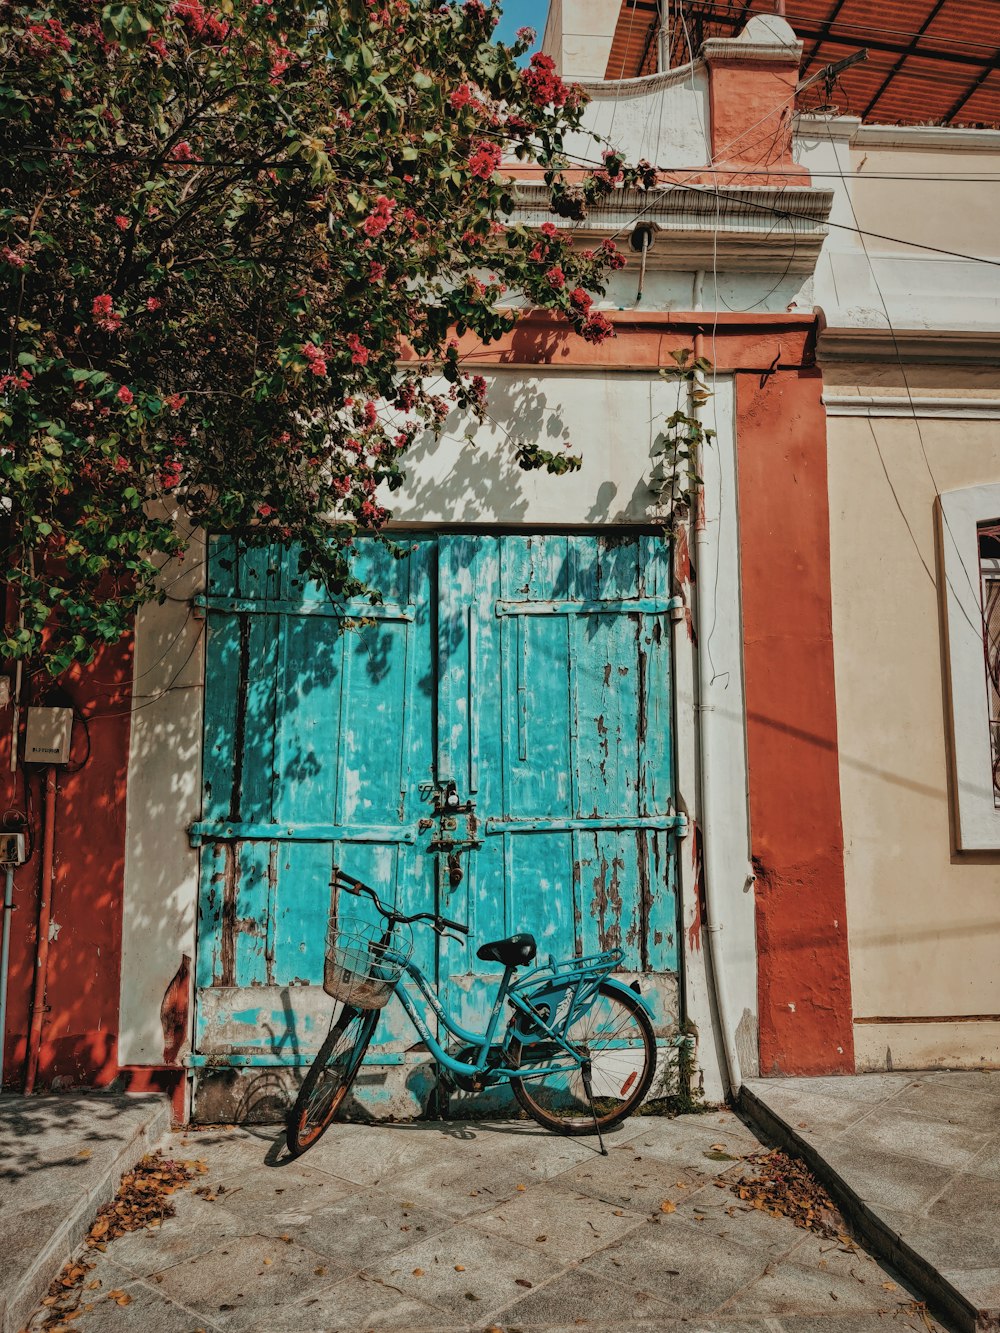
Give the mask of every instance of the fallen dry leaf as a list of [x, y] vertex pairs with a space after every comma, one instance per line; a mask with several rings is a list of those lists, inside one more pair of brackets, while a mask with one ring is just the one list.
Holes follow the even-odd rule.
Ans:
[[660, 1210], [662, 1213], [669, 1214], [676, 1211], [676, 1204], [669, 1200], [664, 1200], [660, 1206]]
[[547, 1239], [547, 1234], [541, 1234], [535, 1237], [537, 1243], [544, 1243]]
[[841, 1238], [843, 1231], [843, 1222], [830, 1197], [801, 1160], [778, 1149], [751, 1154], [747, 1159], [758, 1171], [755, 1175], [742, 1177], [728, 1186], [720, 1181], [712, 1182], [724, 1188], [728, 1187], [744, 1203], [773, 1217], [786, 1217], [797, 1226], [831, 1239]]
[[319, 1266], [314, 1269], [314, 1275], [319, 1276], [324, 1276], [326, 1272], [325, 1266]]
[[519, 1192], [525, 1192], [527, 1187], [523, 1184], [517, 1184], [515, 1189]]
[[417, 1278], [424, 1276], [424, 1270], [418, 1267], [412, 1270], [412, 1275]]
[[515, 1279], [515, 1284], [524, 1288], [532, 1288], [533, 1283], [525, 1278]]
[[466, 1271], [465, 1266], [460, 1264], [453, 1265], [456, 1272], [462, 1272]]

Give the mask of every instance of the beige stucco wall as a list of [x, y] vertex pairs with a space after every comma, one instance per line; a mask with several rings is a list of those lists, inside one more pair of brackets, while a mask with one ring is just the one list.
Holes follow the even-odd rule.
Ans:
[[[957, 149], [881, 149], [864, 145], [863, 138], [851, 149], [851, 168], [854, 173], [853, 200], [860, 227], [909, 241], [977, 256], [1000, 254], [1000, 228], [997, 224], [998, 183], [982, 178], [999, 174], [1000, 153]], [[879, 239], [876, 246], [882, 252], [911, 253], [911, 246]]]
[[[833, 613], [848, 914], [857, 1061], [860, 1069], [1000, 1064], [1000, 853], [954, 853], [949, 731], [935, 503], [937, 491], [1000, 481], [1000, 420], [922, 419], [919, 430], [906, 418], [828, 417]], [[908, 367], [906, 373], [913, 396], [998, 398], [997, 372]], [[902, 392], [900, 371], [837, 366], [825, 368], [826, 394]]]

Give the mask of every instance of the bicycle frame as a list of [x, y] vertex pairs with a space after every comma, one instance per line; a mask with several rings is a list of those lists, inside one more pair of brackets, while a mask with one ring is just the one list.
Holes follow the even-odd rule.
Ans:
[[[515, 1066], [489, 1064], [489, 1054], [494, 1044], [505, 1000], [530, 1021], [535, 1033], [541, 1032], [582, 1066], [585, 1058], [557, 1028], [557, 1024], [565, 1031], [582, 1010], [590, 1007], [597, 987], [617, 961], [613, 954], [599, 955], [592, 959], [575, 959], [565, 964], [550, 963], [536, 969], [511, 984], [514, 968], [506, 968], [500, 982], [485, 1033], [474, 1033], [462, 1027], [448, 1012], [434, 993], [419, 966], [399, 955], [393, 955], [390, 947], [385, 957], [399, 963], [448, 1032], [474, 1049], [478, 1055], [474, 1063], [458, 1060], [447, 1052], [431, 1031], [413, 1000], [403, 987], [401, 975], [396, 984], [395, 992], [410, 1020], [436, 1061], [453, 1073], [469, 1077], [484, 1077], [488, 1083], [498, 1083], [525, 1074]], [[538, 984], [546, 976], [553, 978], [552, 984], [560, 990], [572, 985], [575, 989], [568, 1007], [557, 1006], [551, 1025], [521, 992], [529, 984]], [[565, 1062], [543, 1066], [532, 1064], [530, 1077], [539, 1077], [564, 1071]], [[586, 985], [586, 996], [579, 993]]]

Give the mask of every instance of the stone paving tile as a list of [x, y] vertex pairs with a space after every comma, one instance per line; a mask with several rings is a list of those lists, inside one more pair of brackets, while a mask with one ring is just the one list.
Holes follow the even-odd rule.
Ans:
[[761, 1089], [765, 1091], [773, 1087], [805, 1091], [817, 1094], [839, 1096], [875, 1104], [893, 1096], [920, 1078], [911, 1073], [896, 1074], [878, 1073], [861, 1076], [851, 1075], [748, 1080], [748, 1085], [751, 1090]]
[[367, 1266], [361, 1277], [394, 1287], [406, 1298], [424, 1301], [466, 1321], [472, 1316], [488, 1325], [492, 1313], [517, 1299], [523, 1292], [554, 1275], [566, 1265], [541, 1252], [459, 1224], [437, 1236], [423, 1241], [377, 1264]]
[[357, 1192], [358, 1186], [305, 1164], [300, 1160], [286, 1159], [279, 1167], [253, 1167], [250, 1171], [236, 1170], [224, 1176], [220, 1173], [210, 1173], [202, 1182], [214, 1191], [220, 1183], [225, 1189], [215, 1195], [214, 1207], [232, 1212], [252, 1222], [259, 1219], [272, 1231], [274, 1225], [267, 1220], [290, 1207], [300, 1208], [304, 1205], [329, 1203]]
[[919, 1312], [909, 1313], [906, 1307], [899, 1307], [890, 1315], [875, 1313], [846, 1315], [834, 1314], [822, 1316], [814, 1314], [799, 1317], [783, 1316], [775, 1325], [783, 1333], [907, 1333], [911, 1330], [921, 1333], [947, 1333], [945, 1327], [928, 1315], [925, 1319]]
[[988, 1228], [987, 1224], [979, 1225], [977, 1218], [968, 1218], [957, 1224], [940, 1221], [933, 1217], [918, 1216], [883, 1207], [878, 1210], [880, 1218], [898, 1235], [903, 1236], [908, 1243], [937, 1267], [985, 1267], [1000, 1266], [1000, 1230]]
[[976, 1231], [990, 1231], [996, 1234], [1000, 1233], [1000, 1181], [978, 1176], [960, 1174], [955, 1176], [940, 1196], [926, 1212], [931, 1219], [958, 1226], [969, 1225], [970, 1219], [974, 1218]]
[[965, 1170], [970, 1174], [1000, 1180], [1000, 1135], [995, 1135], [968, 1165]]
[[[755, 1283], [729, 1303], [733, 1312], [743, 1315], [777, 1316], [811, 1314], [822, 1315], [835, 1311], [839, 1314], [885, 1311], [892, 1313], [900, 1304], [908, 1304], [913, 1298], [878, 1268], [872, 1277], [863, 1279], [792, 1262], [782, 1262], [769, 1267]], [[883, 1282], [893, 1282], [893, 1291], [883, 1289]]]
[[132, 1280], [117, 1287], [131, 1299], [128, 1305], [120, 1306], [103, 1293], [95, 1303], [92, 1312], [83, 1314], [80, 1325], [75, 1323], [71, 1327], [85, 1327], [105, 1333], [196, 1333], [197, 1329], [210, 1330], [222, 1329], [222, 1325], [204, 1314], [186, 1308], [166, 1298], [154, 1285], [141, 1281]]
[[564, 1266], [585, 1257], [647, 1222], [645, 1215], [610, 1206], [580, 1195], [554, 1182], [544, 1188], [531, 1188], [514, 1196], [507, 1202], [469, 1219], [468, 1225], [538, 1250]]
[[447, 1212], [454, 1217], [461, 1217], [488, 1210], [519, 1193], [518, 1184], [527, 1188], [562, 1173], [581, 1161], [601, 1161], [594, 1147], [578, 1139], [549, 1136], [543, 1141], [533, 1136], [523, 1139], [514, 1134], [509, 1140], [492, 1136], [471, 1141], [449, 1142], [447, 1148], [438, 1141], [436, 1157], [414, 1170], [399, 1172], [384, 1181], [383, 1187], [395, 1197]]
[[648, 1225], [583, 1262], [581, 1271], [655, 1293], [677, 1313], [711, 1313], [762, 1274], [768, 1258], [756, 1244], [753, 1248], [716, 1236], [694, 1223], [673, 1219], [673, 1225]]
[[1000, 1267], [980, 1268], [956, 1267], [942, 1270], [943, 1275], [969, 1300], [980, 1310], [989, 1312], [995, 1318], [1000, 1309]]
[[890, 1152], [856, 1146], [851, 1136], [823, 1145], [823, 1158], [859, 1197], [875, 1207], [888, 1206], [904, 1212], [917, 1212], [932, 1201], [952, 1180], [955, 1172], [912, 1157], [897, 1156]]
[[987, 1128], [995, 1122], [1000, 1109], [1000, 1085], [995, 1078], [992, 1084], [984, 1081], [979, 1087], [971, 1086], [966, 1081], [956, 1082], [954, 1075], [941, 1075], [934, 1079], [923, 1080], [906, 1089], [893, 1100], [893, 1111], [904, 1111], [961, 1123], [980, 1128]]
[[840, 1136], [840, 1143], [849, 1142], [852, 1149], [884, 1151], [955, 1171], [964, 1170], [996, 1133], [995, 1126], [976, 1119], [971, 1123], [956, 1123], [909, 1113], [900, 1108], [898, 1097], [889, 1105], [877, 1108], [851, 1127], [849, 1132]]
[[356, 1184], [374, 1185], [397, 1179], [404, 1174], [425, 1166], [440, 1164], [445, 1144], [460, 1142], [435, 1126], [417, 1126], [407, 1129], [384, 1125], [336, 1125], [326, 1132], [317, 1145], [308, 1152], [309, 1165]]
[[215, 1248], [154, 1275], [159, 1291], [169, 1298], [207, 1316], [227, 1328], [238, 1328], [252, 1322], [265, 1320], [275, 1308], [319, 1292], [332, 1285], [326, 1257], [296, 1244], [288, 1244], [276, 1239], [251, 1235], [222, 1242]]
[[873, 1112], [873, 1104], [860, 1100], [823, 1092], [812, 1092], [796, 1087], [792, 1088], [768, 1089], [767, 1105], [794, 1129], [807, 1132], [811, 1140], [819, 1136], [826, 1138], [837, 1136]]
[[461, 1318], [452, 1317], [422, 1301], [403, 1295], [393, 1287], [355, 1275], [320, 1293], [267, 1311], [259, 1320], [246, 1326], [246, 1333], [353, 1333], [369, 1329], [404, 1330], [408, 1333], [435, 1328], [461, 1329], [466, 1327], [466, 1314], [461, 1311]]
[[766, 1213], [743, 1204], [729, 1191], [719, 1190], [713, 1187], [698, 1191], [690, 1200], [676, 1196], [679, 1211], [669, 1218], [663, 1217], [659, 1224], [669, 1225], [676, 1219], [692, 1222], [713, 1237], [761, 1251], [766, 1261], [773, 1261], [787, 1254], [800, 1243], [805, 1233], [794, 1227], [787, 1219], [775, 1218]]
[[[715, 1163], [703, 1157], [706, 1145], [693, 1148], [687, 1143], [680, 1145], [676, 1158], [653, 1155], [638, 1141], [631, 1152], [611, 1153], [606, 1159], [598, 1156], [565, 1170], [559, 1178], [561, 1185], [614, 1206], [650, 1214], [658, 1210], [664, 1198], [676, 1203], [682, 1196], [691, 1197], [707, 1183], [711, 1174], [720, 1174], [734, 1164], [730, 1162]], [[686, 1165], [696, 1159], [698, 1166]], [[679, 1181], [685, 1185], [685, 1190], [679, 1189]]]
[[561, 1326], [585, 1327], [588, 1333], [592, 1333], [592, 1320], [600, 1326], [618, 1329], [632, 1321], [654, 1328], [663, 1328], [672, 1313], [660, 1283], [651, 1278], [646, 1281], [618, 1281], [580, 1269], [572, 1269], [495, 1314], [494, 1322], [503, 1329]]
[[339, 1269], [352, 1273], [376, 1260], [389, 1257], [424, 1237], [441, 1233], [453, 1225], [453, 1218], [447, 1214], [422, 1207], [409, 1200], [400, 1200], [374, 1186], [318, 1205], [308, 1194], [275, 1214], [270, 1232], [284, 1235], [323, 1254]]

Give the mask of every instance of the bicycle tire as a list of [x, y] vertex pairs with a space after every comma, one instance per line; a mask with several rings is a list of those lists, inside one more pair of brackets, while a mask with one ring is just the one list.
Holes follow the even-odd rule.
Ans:
[[[629, 1117], [645, 1098], [656, 1072], [656, 1043], [651, 1021], [638, 998], [603, 983], [593, 1004], [568, 1033], [570, 1040], [587, 1046], [593, 1062], [592, 1082], [597, 1124], [603, 1130], [613, 1127]], [[564, 1135], [582, 1135], [596, 1133], [595, 1122], [583, 1084], [580, 1066], [567, 1060], [564, 1071], [538, 1078], [510, 1076], [510, 1085], [520, 1106], [541, 1126]], [[510, 1066], [520, 1066], [532, 1053], [538, 1062], [551, 1064], [559, 1049], [543, 1042], [524, 1045], [514, 1036], [507, 1047]], [[603, 1016], [618, 1011], [625, 1016], [613, 1018], [599, 1034], [597, 1026]], [[621, 1040], [627, 1028], [630, 1047], [614, 1049], [608, 1043]]]
[[286, 1141], [289, 1154], [294, 1157], [300, 1156], [317, 1142], [337, 1114], [353, 1083], [378, 1021], [380, 1010], [361, 1010], [345, 1005], [323, 1042], [302, 1083], [287, 1122]]

